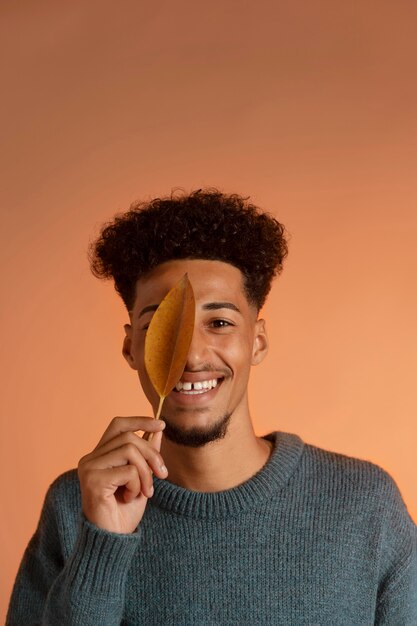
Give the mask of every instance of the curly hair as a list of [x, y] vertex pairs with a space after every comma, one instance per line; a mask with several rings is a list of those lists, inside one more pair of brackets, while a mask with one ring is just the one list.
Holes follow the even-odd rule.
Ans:
[[98, 239], [89, 244], [88, 256], [92, 273], [98, 278], [114, 280], [115, 288], [130, 313], [135, 304], [137, 280], [163, 262], [176, 259], [202, 259], [223, 261], [236, 267], [242, 272], [244, 289], [249, 303], [255, 306], [259, 313], [270, 290], [273, 277], [281, 273], [283, 260], [289, 254], [284, 226], [268, 213], [262, 212], [245, 198], [237, 194], [225, 194], [214, 188], [208, 188], [170, 196], [132, 204], [127, 212], [116, 214], [114, 221], [103, 224]]

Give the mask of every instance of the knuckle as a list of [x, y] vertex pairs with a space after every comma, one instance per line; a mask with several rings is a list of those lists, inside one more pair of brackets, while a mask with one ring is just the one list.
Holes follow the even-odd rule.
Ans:
[[127, 442], [124, 446], [126, 453], [130, 454], [128, 455], [133, 455], [137, 454], [138, 450], [136, 446], [133, 442], [129, 441], [131, 442]]
[[126, 432], [122, 434], [124, 435], [122, 437], [124, 442], [125, 441], [127, 443], [133, 443], [135, 446], [136, 440], [137, 442], [137, 437], [133, 432], [129, 431]]
[[129, 475], [131, 479], [136, 478], [137, 480], [138, 476], [138, 470], [136, 466], [128, 463], [126, 471], [128, 475]]

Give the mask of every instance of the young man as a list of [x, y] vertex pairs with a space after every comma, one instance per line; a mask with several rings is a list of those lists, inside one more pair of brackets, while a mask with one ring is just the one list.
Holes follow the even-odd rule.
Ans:
[[[143, 367], [145, 331], [159, 302], [187, 271], [197, 301], [194, 333], [182, 379], [165, 400], [160, 422], [148, 416], [114, 418], [93, 451], [83, 457], [77, 467], [59, 476], [49, 488], [37, 530], [26, 549], [13, 590], [6, 624], [81, 625], [210, 625], [214, 624], [354, 626], [376, 624], [417, 625], [417, 572], [416, 529], [392, 477], [376, 464], [322, 449], [303, 442], [298, 435], [277, 430], [259, 438], [255, 435], [249, 410], [247, 390], [250, 368], [263, 360], [269, 348], [264, 321], [257, 316], [288, 251], [283, 226], [239, 196], [201, 190], [192, 194], [139, 204], [104, 227], [90, 250], [91, 269], [97, 277], [111, 278], [129, 313], [123, 346], [124, 357], [137, 374], [155, 414], [159, 400]], [[152, 441], [136, 433], [156, 433]]]

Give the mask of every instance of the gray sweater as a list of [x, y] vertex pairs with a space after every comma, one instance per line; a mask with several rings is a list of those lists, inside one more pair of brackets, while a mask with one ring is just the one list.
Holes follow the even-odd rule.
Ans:
[[47, 492], [38, 526], [27, 547], [16, 578], [7, 616], [7, 626], [42, 626], [197, 625], [368, 626], [372, 625], [417, 626], [417, 529], [408, 512], [396, 483], [386, 471], [371, 462], [325, 450], [302, 441], [298, 435], [277, 431], [264, 436], [275, 443], [270, 459], [251, 479], [231, 489], [212, 493], [190, 491], [154, 476], [155, 491], [134, 534], [118, 534], [99, 529], [85, 518], [81, 510], [80, 488], [76, 468], [57, 477]]

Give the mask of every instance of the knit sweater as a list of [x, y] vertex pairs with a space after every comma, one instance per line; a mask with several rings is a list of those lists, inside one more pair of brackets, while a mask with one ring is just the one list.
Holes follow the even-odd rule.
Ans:
[[100, 529], [86, 519], [81, 509], [80, 487], [76, 468], [59, 475], [48, 489], [37, 528], [24, 553], [14, 585], [6, 626], [70, 626], [196, 625], [369, 626], [373, 624], [395, 626], [417, 626], [417, 529], [391, 476], [376, 464], [307, 444], [298, 435], [279, 431], [263, 436], [275, 445], [267, 463], [250, 479], [230, 489], [217, 492], [191, 491], [154, 476], [155, 492], [135, 533], [119, 534]]

